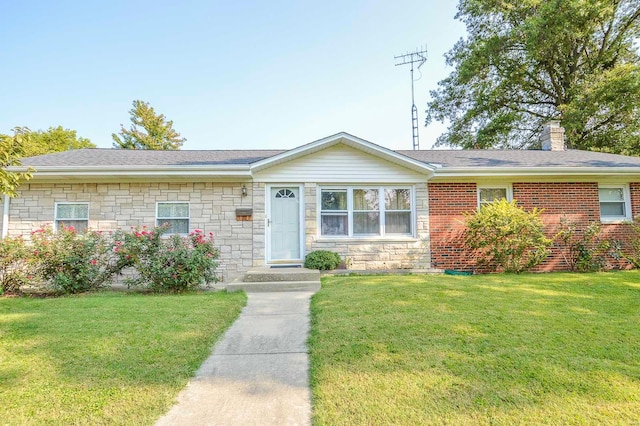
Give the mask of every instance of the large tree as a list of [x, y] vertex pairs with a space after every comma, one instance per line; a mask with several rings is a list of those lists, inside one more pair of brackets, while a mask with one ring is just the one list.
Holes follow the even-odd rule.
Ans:
[[95, 144], [91, 143], [89, 139], [77, 136], [76, 130], [64, 129], [61, 125], [44, 130], [32, 131], [27, 127], [17, 127], [13, 129], [14, 136], [20, 134], [22, 142], [22, 154], [24, 157], [33, 156], [76, 149], [87, 148], [96, 148]]
[[36, 156], [51, 153], [84, 148], [96, 148], [95, 144], [91, 143], [89, 139], [77, 136], [77, 131], [63, 128], [62, 126], [52, 127], [46, 130], [31, 131], [28, 127], [21, 127], [19, 126], [12, 129], [14, 136], [0, 135], [0, 138], [12, 138], [17, 141], [21, 145], [20, 154], [23, 157]]
[[172, 128], [174, 122], [166, 120], [164, 114], [156, 114], [153, 108], [146, 102], [135, 100], [133, 103], [133, 108], [129, 111], [131, 116], [130, 120], [132, 124], [129, 130], [122, 125], [119, 134], [112, 134], [114, 148], [123, 149], [171, 150], [178, 150], [186, 140]]
[[528, 148], [537, 146], [542, 124], [551, 119], [560, 119], [567, 132], [567, 142], [569, 147], [640, 155], [640, 58], [636, 49], [640, 32], [640, 0], [460, 0], [456, 17], [466, 24], [468, 37], [459, 41], [445, 57], [454, 70], [432, 93], [427, 112], [427, 124], [433, 120], [448, 122], [448, 130], [438, 138], [438, 144], [470, 148]]
[[7, 195], [11, 197], [17, 196], [17, 189], [22, 181], [30, 179], [31, 175], [30, 171], [26, 172], [15, 172], [5, 169], [11, 167], [21, 166], [20, 158], [25, 156], [24, 148], [30, 141], [30, 132], [17, 128], [14, 131], [14, 136], [0, 135], [0, 194]]
[[75, 149], [96, 147], [88, 138], [78, 137], [75, 130], [65, 129], [61, 126], [51, 127], [47, 130], [32, 131], [27, 127], [18, 127], [12, 128], [13, 136], [0, 134], [0, 194], [5, 194], [13, 197], [17, 195], [16, 190], [21, 182], [30, 178], [31, 172], [24, 173], [12, 172], [5, 169], [8, 167], [21, 165], [20, 158]]

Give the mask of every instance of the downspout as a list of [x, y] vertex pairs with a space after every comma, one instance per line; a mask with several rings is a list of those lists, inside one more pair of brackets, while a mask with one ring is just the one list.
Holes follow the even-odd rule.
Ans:
[[7, 195], [4, 196], [3, 210], [2, 231], [1, 236], [3, 239], [7, 236], [8, 232], [9, 220], [9, 215], [10, 197]]

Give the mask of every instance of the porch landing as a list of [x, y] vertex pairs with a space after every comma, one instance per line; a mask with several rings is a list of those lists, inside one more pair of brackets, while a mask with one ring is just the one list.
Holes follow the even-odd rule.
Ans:
[[319, 271], [296, 267], [284, 267], [272, 268], [266, 266], [247, 271], [244, 276], [240, 277], [226, 285], [226, 291], [231, 292], [241, 291], [250, 292], [310, 291], [315, 292], [320, 289], [320, 275]]

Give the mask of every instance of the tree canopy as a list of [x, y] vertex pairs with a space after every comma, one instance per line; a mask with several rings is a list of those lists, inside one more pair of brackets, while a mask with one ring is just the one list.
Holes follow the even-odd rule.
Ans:
[[468, 36], [457, 43], [446, 55], [447, 63], [455, 68], [448, 77], [438, 83], [438, 89], [433, 91], [427, 109], [427, 124], [434, 120], [448, 123], [448, 130], [438, 138], [438, 145], [448, 145], [466, 148], [536, 148], [542, 124], [551, 119], [560, 120], [565, 128], [569, 147], [583, 149], [640, 155], [640, 59], [637, 48], [640, 31], [640, 0], [460, 0], [456, 17], [466, 24]]
[[14, 136], [0, 135], [0, 193], [12, 197], [17, 196], [17, 188], [23, 180], [27, 180], [31, 178], [31, 173], [14, 172], [6, 170], [7, 167], [17, 166], [21, 166], [20, 158], [25, 156], [24, 147], [30, 136], [30, 132], [25, 132], [18, 128], [14, 130]]
[[77, 136], [76, 130], [65, 129], [61, 126], [54, 127], [50, 127], [46, 130], [31, 131], [28, 127], [19, 126], [12, 129], [14, 135], [10, 136], [0, 134], [0, 138], [13, 138], [15, 142], [20, 145], [20, 156], [25, 157], [41, 155], [75, 149], [88, 148], [95, 148], [96, 146], [89, 139]]
[[122, 124], [119, 134], [111, 134], [114, 141], [113, 147], [120, 149], [174, 150], [178, 150], [187, 139], [181, 138], [179, 133], [173, 129], [173, 121], [167, 121], [163, 114], [156, 114], [153, 108], [146, 102], [135, 100], [133, 103], [133, 108], [129, 111], [131, 116], [130, 120], [132, 124], [128, 130]]
[[13, 129], [14, 136], [20, 134], [20, 138], [22, 146], [22, 156], [25, 157], [41, 155], [75, 149], [90, 148], [96, 148], [95, 144], [91, 143], [89, 139], [77, 136], [76, 130], [64, 129], [61, 125], [44, 130], [32, 131], [27, 127], [17, 127]]
[[0, 134], [0, 193], [15, 197], [18, 185], [24, 180], [31, 178], [31, 173], [12, 172], [5, 169], [8, 167], [21, 165], [21, 158], [75, 149], [96, 147], [88, 138], [78, 137], [75, 130], [65, 129], [61, 126], [51, 127], [47, 130], [32, 131], [27, 127], [19, 127], [12, 128], [13, 136]]

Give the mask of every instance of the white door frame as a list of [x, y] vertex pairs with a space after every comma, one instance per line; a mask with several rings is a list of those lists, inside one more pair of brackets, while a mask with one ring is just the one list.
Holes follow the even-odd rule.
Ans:
[[[265, 190], [265, 264], [302, 264], [305, 254], [305, 207], [304, 184], [267, 184]], [[299, 249], [300, 251], [298, 259], [278, 260], [271, 260], [271, 229], [270, 225], [271, 217], [271, 202], [272, 188], [297, 188], [299, 201]]]

